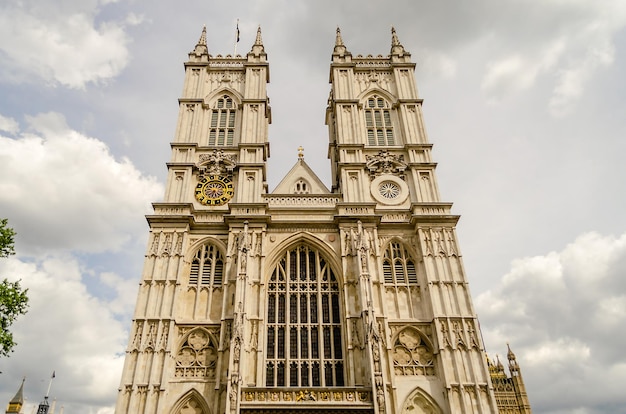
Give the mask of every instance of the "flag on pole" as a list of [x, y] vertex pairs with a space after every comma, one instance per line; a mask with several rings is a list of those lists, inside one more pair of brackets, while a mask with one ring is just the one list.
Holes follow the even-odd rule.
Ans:
[[239, 23], [239, 19], [237, 19], [236, 32], [236, 42], [237, 44], [240, 40], [240, 32], [238, 24]]
[[53, 371], [51, 378], [55, 378], [55, 371]]

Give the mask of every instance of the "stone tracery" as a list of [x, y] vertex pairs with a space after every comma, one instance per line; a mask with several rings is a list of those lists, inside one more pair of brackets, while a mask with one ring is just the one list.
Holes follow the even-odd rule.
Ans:
[[217, 350], [208, 332], [201, 328], [197, 328], [190, 331], [175, 357], [176, 365], [176, 377], [200, 377], [215, 378], [215, 371], [217, 359]]
[[398, 375], [434, 375], [434, 356], [431, 347], [428, 345], [417, 331], [411, 328], [407, 328], [399, 332], [396, 338], [393, 349], [394, 372]]

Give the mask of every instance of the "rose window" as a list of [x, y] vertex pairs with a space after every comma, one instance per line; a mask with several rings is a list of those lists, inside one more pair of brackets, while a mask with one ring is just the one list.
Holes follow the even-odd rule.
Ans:
[[380, 195], [386, 199], [391, 200], [397, 198], [400, 194], [401, 190], [399, 186], [395, 183], [390, 181], [384, 181], [379, 187], [379, 191]]

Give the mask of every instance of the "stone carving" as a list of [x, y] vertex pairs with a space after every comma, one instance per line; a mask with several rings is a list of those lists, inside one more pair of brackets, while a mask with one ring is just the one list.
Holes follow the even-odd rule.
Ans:
[[207, 174], [215, 174], [217, 175], [222, 174], [231, 175], [236, 165], [236, 159], [234, 155], [226, 154], [221, 150], [216, 149], [211, 154], [202, 154], [199, 156], [198, 169], [200, 173], [200, 178]]
[[155, 256], [158, 254], [158, 253], [160, 238], [162, 232], [157, 233], [153, 234], [153, 238], [150, 250], [150, 255]]
[[300, 390], [296, 395], [296, 402], [309, 401], [316, 401], [316, 397], [315, 396], [312, 392], [308, 390], [303, 390], [305, 391]]
[[134, 337], [132, 343], [131, 349], [136, 350], [138, 350], [140, 346], [141, 342], [143, 327], [143, 322], [137, 322], [137, 325]]
[[203, 377], [211, 379], [215, 379], [215, 371], [217, 359], [217, 351], [208, 332], [202, 328], [194, 328], [190, 332], [175, 356], [176, 366], [175, 372], [177, 377], [186, 378]]
[[469, 324], [468, 331], [468, 335], [469, 333], [471, 347], [479, 349], [478, 341], [475, 330], [474, 329], [472, 325], [473, 324]]
[[400, 331], [395, 342], [392, 355], [394, 363], [394, 372], [398, 375], [434, 375], [434, 355], [430, 348], [417, 331], [409, 328]]
[[173, 254], [178, 256], [182, 256], [183, 254], [182, 245], [183, 247], [183, 234], [182, 234], [175, 232], [176, 238], [176, 244], [174, 249]]
[[168, 322], [164, 322], [162, 327], [161, 340], [160, 338], [159, 350], [163, 351], [167, 349], [169, 333], [169, 329], [170, 323]]
[[443, 345], [447, 347], [451, 347], [451, 345], [449, 333], [448, 329], [445, 323], [442, 323], [441, 326], [441, 330]]
[[456, 340], [456, 345], [466, 347], [466, 344], [463, 338], [463, 330], [462, 326], [458, 321], [454, 321], [453, 324], [453, 330], [455, 334]]
[[256, 320], [252, 320], [251, 323], [250, 338], [249, 342], [251, 350], [256, 351], [258, 347], [258, 321]]
[[156, 331], [157, 327], [156, 322], [148, 322], [148, 332], [146, 336], [145, 345], [144, 343], [144, 348], [154, 348], [156, 345], [156, 335], [157, 335]]
[[377, 155], [366, 155], [366, 167], [369, 171], [371, 180], [382, 174], [393, 174], [398, 176], [403, 179], [405, 178], [404, 173], [408, 165], [404, 160], [404, 155], [395, 155], [386, 150], [381, 150]]
[[161, 255], [165, 257], [166, 256], [170, 256], [172, 247], [172, 235], [171, 233], [167, 233], [166, 232]]

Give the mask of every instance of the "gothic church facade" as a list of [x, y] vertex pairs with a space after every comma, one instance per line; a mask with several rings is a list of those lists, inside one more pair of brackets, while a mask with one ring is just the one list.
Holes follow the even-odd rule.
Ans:
[[260, 32], [247, 56], [213, 56], [208, 53], [205, 30], [185, 65], [185, 77], [164, 200], [154, 204], [154, 214], [149, 216], [150, 236], [116, 409], [117, 414], [132, 414], [341, 413], [498, 413], [498, 407], [454, 229], [459, 217], [451, 213], [451, 204], [441, 201], [414, 75], [415, 66], [393, 30], [389, 56], [353, 56], [345, 46], [338, 28], [330, 69], [331, 90], [326, 113], [333, 184], [330, 191], [305, 162], [301, 151], [292, 169], [271, 193], [266, 185], [266, 163], [269, 156], [268, 126], [272, 117], [266, 90], [270, 70]]

